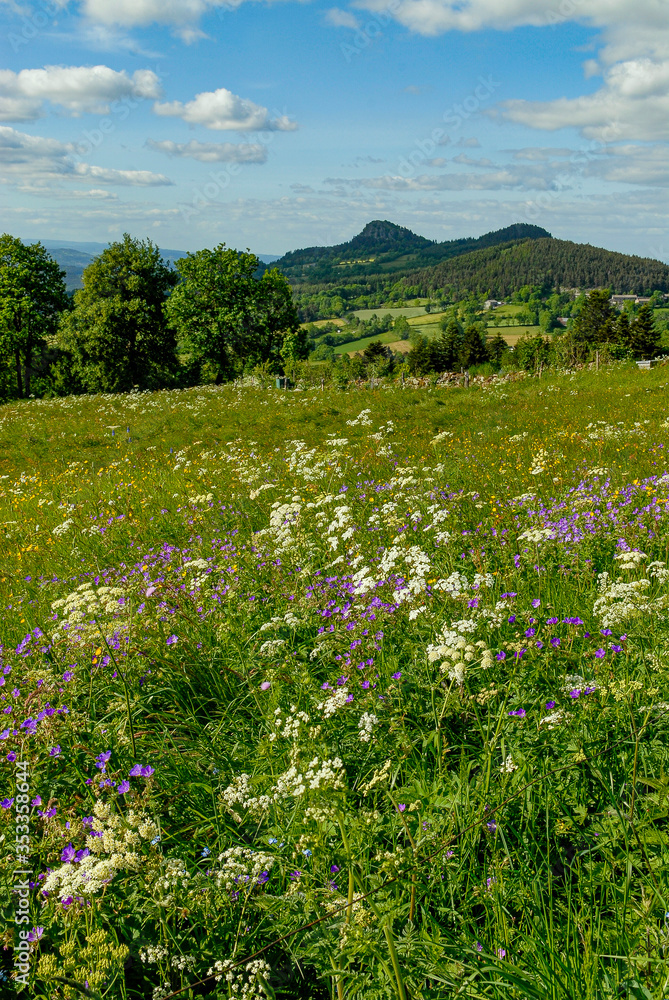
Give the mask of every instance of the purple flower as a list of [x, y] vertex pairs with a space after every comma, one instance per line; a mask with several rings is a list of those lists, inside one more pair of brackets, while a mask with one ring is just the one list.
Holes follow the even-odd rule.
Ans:
[[497, 828], [497, 824], [493, 819], [486, 824], [487, 829], [491, 832], [495, 832]]
[[538, 640], [535, 644], [536, 648], [540, 650], [543, 649], [544, 645], [542, 641]]
[[144, 777], [149, 777], [154, 774], [154, 769], [149, 765], [141, 768], [141, 775]]
[[119, 785], [117, 790], [119, 794], [123, 794], [127, 793], [130, 789], [130, 785], [128, 781], [124, 779]]
[[397, 807], [399, 812], [402, 813], [406, 810], [406, 804], [402, 803], [397, 805], [399, 806]]
[[558, 619], [557, 617], [554, 617], [547, 619], [546, 624], [549, 625], [557, 624], [558, 623]]
[[476, 609], [479, 605], [479, 600], [478, 598], [474, 598], [468, 602], [468, 607]]
[[501, 651], [496, 654], [496, 659], [499, 661], [503, 661], [506, 657], [506, 653], [503, 651]]
[[609, 636], [613, 634], [611, 629], [604, 629], [599, 633], [605, 636]]
[[38, 795], [31, 801], [31, 805], [36, 806], [38, 806], [42, 804], [42, 800], [40, 796]]
[[601, 658], [605, 657], [606, 653], [604, 649], [600, 648], [595, 651], [595, 657], [600, 658]]
[[74, 860], [76, 853], [71, 843], [69, 843], [64, 849], [61, 854], [61, 860], [66, 863], [70, 863]]
[[142, 766], [138, 764], [135, 764], [129, 773], [129, 777], [134, 777], [141, 776], [142, 772]]
[[32, 931], [28, 935], [28, 941], [33, 942], [40, 940], [42, 936], [44, 931], [44, 927], [33, 927]]
[[63, 677], [63, 682], [67, 682], [71, 681], [74, 677], [74, 672], [70, 670], [64, 672]]
[[257, 885], [262, 885], [266, 883], [269, 879], [269, 871], [263, 871], [259, 876], [257, 880]]
[[580, 689], [575, 689], [571, 691], [570, 692], [570, 697], [574, 700], [578, 699], [580, 697], [581, 691]]
[[510, 615], [508, 619], [508, 623], [511, 624], [515, 623], [516, 619], [516, 616], [514, 615]]
[[553, 648], [558, 648], [560, 645], [560, 639], [556, 637], [552, 637], [550, 641], [551, 646], [555, 647]]
[[395, 680], [399, 680], [402, 675], [399, 671], [391, 675], [392, 679]]
[[541, 600], [537, 598], [538, 599], [533, 599], [531, 603], [533, 608], [539, 608], [541, 604]]
[[55, 806], [43, 813], [43, 817], [49, 819], [49, 818], [53, 818], [56, 816], [57, 812], [57, 808]]
[[483, 946], [481, 942], [477, 941], [473, 944], [475, 949], [479, 953], [483, 951]]
[[330, 870], [333, 874], [338, 872], [341, 869], [335, 864], [334, 864], [330, 866]]
[[546, 710], [550, 710], [554, 708], [556, 704], [557, 703], [553, 700], [546, 702], [545, 705]]
[[506, 955], [506, 951], [502, 948], [498, 948], [497, 951], [497, 957], [500, 959], [504, 959]]
[[13, 804], [14, 798], [8, 799], [10, 798], [4, 798], [0, 803], [0, 807], [4, 809], [10, 809]]
[[74, 902], [74, 898], [72, 896], [68, 896], [62, 900], [62, 906], [66, 907], [70, 905]]
[[271, 682], [269, 681], [263, 681], [260, 686], [260, 690], [264, 691], [268, 690], [271, 686]]
[[623, 650], [622, 646], [614, 644], [611, 644], [611, 650], [615, 653], [621, 653]]
[[292, 880], [296, 880], [300, 878], [302, 874], [302, 872], [298, 870], [295, 870], [295, 871], [289, 874], [289, 876]]
[[178, 638], [176, 635], [172, 635], [168, 637], [166, 641], [166, 645], [171, 645], [175, 644], [178, 640]]
[[49, 752], [49, 756], [54, 757], [56, 757], [62, 753], [60, 745], [56, 745], [56, 746], [51, 748]]
[[584, 694], [588, 695], [594, 693], [596, 689], [595, 687], [586, 687], [584, 690]]
[[104, 773], [106, 769], [106, 766], [111, 756], [111, 751], [107, 751], [100, 754], [96, 759], [96, 767]]
[[525, 633], [525, 637], [526, 637], [530, 638], [535, 636], [536, 634], [536, 629], [534, 628], [528, 628]]
[[6, 759], [10, 762], [14, 762], [17, 758], [17, 756], [15, 752], [12, 751], [8, 754]]

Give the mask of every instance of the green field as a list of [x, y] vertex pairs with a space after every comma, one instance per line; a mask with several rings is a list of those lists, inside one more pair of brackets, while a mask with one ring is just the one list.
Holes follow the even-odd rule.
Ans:
[[375, 315], [380, 318], [388, 314], [395, 318], [402, 316], [409, 318], [426, 315], [424, 306], [415, 306], [413, 307], [391, 308], [379, 307], [375, 309], [363, 309], [357, 310], [352, 314], [361, 320], [368, 320]]
[[669, 695], [669, 433], [666, 364], [647, 372], [620, 364], [595, 370], [471, 381], [470, 389], [375, 381], [376, 389], [299, 384], [293, 392], [240, 383], [183, 390], [28, 401], [0, 407], [0, 617], [3, 702], [0, 895], [5, 934], [0, 967], [7, 997], [22, 941], [31, 980], [26, 996], [50, 1000], [162, 1000], [203, 996], [288, 1000], [451, 1000], [664, 1000], [667, 994]]

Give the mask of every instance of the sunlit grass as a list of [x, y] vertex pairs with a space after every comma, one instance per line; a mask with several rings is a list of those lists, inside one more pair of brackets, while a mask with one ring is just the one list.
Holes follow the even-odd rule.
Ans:
[[[33, 946], [31, 992], [56, 1000], [83, 995], [136, 998], [230, 994], [226, 973], [250, 997], [565, 998], [664, 997], [667, 980], [667, 705], [669, 694], [668, 508], [666, 366], [647, 372], [623, 365], [594, 371], [473, 383], [470, 389], [389, 385], [289, 392], [239, 385], [152, 394], [32, 401], [0, 410], [0, 554], [3, 738], [3, 917], [14, 926], [14, 753], [30, 767], [32, 906], [30, 925], [45, 929]], [[85, 881], [86, 847], [109, 868]], [[266, 946], [260, 966], [247, 959]]]

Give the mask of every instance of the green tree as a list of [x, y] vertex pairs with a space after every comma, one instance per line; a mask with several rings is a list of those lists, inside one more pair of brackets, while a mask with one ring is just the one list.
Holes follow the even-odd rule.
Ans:
[[8, 386], [9, 394], [22, 398], [30, 395], [32, 378], [36, 370], [36, 363], [41, 357], [47, 341], [56, 332], [60, 314], [67, 302], [64, 273], [40, 243], [28, 245], [5, 233], [0, 239], [0, 350], [13, 373], [14, 386]]
[[502, 365], [504, 359], [508, 353], [509, 349], [505, 340], [498, 329], [495, 334], [487, 343], [487, 347], [490, 360], [498, 367]]
[[385, 345], [379, 340], [371, 342], [363, 351], [363, 356], [368, 367], [378, 376], [385, 376], [391, 374], [394, 368], [394, 356], [392, 350]]
[[162, 258], [158, 247], [148, 239], [138, 240], [125, 233], [121, 241], [112, 243], [83, 271], [83, 288], [74, 293], [74, 309], [63, 317], [59, 333], [60, 345], [72, 354], [74, 370], [88, 391], [121, 392], [137, 387], [144, 389], [157, 388], [174, 381], [177, 368], [174, 336], [167, 325], [163, 306], [178, 278]]
[[198, 358], [209, 363], [215, 371], [217, 384], [233, 376], [235, 372], [252, 369], [257, 365], [269, 364], [273, 371], [281, 372], [285, 365], [307, 358], [309, 351], [308, 334], [300, 328], [290, 286], [286, 278], [276, 269], [267, 270], [257, 280], [258, 259], [255, 255], [230, 249], [221, 244], [212, 250], [206, 249], [190, 254], [175, 263], [182, 280], [170, 298], [166, 309], [170, 323], [178, 333], [181, 341]]
[[394, 320], [393, 331], [398, 340], [408, 340], [411, 332], [411, 327], [405, 316], [399, 316]]
[[642, 305], [632, 322], [630, 332], [631, 347], [635, 357], [642, 358], [652, 358], [657, 352], [660, 346], [660, 335], [655, 326], [652, 308], [648, 305]]
[[572, 332], [573, 340], [576, 345], [590, 346], [613, 342], [616, 338], [616, 321], [613, 307], [610, 301], [610, 292], [606, 289], [596, 289], [588, 295], [573, 323]]
[[489, 356], [484, 336], [479, 327], [472, 324], [465, 329], [460, 348], [458, 361], [462, 367], [467, 368], [483, 363], [489, 360]]
[[432, 352], [430, 348], [430, 343], [426, 337], [420, 336], [406, 356], [407, 362], [412, 375], [417, 376], [422, 376], [433, 370], [433, 361]]

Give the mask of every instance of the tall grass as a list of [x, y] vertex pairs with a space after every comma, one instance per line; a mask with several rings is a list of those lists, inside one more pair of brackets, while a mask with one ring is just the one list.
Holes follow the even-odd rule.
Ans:
[[163, 1000], [170, 996], [374, 998], [664, 998], [669, 983], [667, 842], [669, 709], [667, 371], [620, 367], [458, 388], [379, 386], [375, 390], [280, 392], [251, 385], [21, 403], [0, 410], [2, 781], [0, 819], [4, 982], [10, 995], [19, 932], [15, 881], [16, 758], [30, 764], [31, 995], [58, 1000], [83, 996]]

